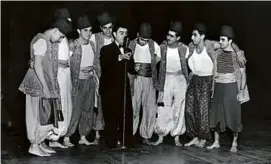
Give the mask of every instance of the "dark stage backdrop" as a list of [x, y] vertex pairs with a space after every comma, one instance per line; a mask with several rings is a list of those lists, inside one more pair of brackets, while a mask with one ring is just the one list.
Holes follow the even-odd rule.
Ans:
[[[247, 66], [248, 78], [248, 84], [252, 101], [242, 106], [244, 117], [257, 117], [270, 120], [271, 112], [270, 108], [271, 104], [270, 81], [269, 75], [271, 75], [270, 62], [271, 14], [271, 2], [51, 2], [47, 2], [1, 2], [1, 57], [2, 73], [1, 75], [4, 98], [3, 104], [7, 107], [13, 121], [24, 133], [25, 129], [25, 96], [17, 90], [28, 68], [27, 63], [29, 59], [30, 43], [31, 39], [39, 32], [43, 32], [48, 26], [52, 19], [54, 9], [65, 7], [70, 11], [75, 26], [76, 28], [76, 19], [79, 15], [86, 14], [90, 17], [95, 18], [97, 14], [102, 11], [108, 11], [116, 15], [118, 21], [130, 23], [129, 33], [130, 37], [134, 38], [140, 22], [145, 21], [149, 21], [153, 27], [153, 37], [159, 44], [164, 39], [170, 20], [181, 20], [183, 24], [183, 30], [182, 41], [186, 44], [190, 42], [191, 33], [194, 23], [199, 22], [205, 22], [208, 28], [208, 34], [207, 38], [217, 40], [219, 32], [220, 25], [224, 23], [228, 23], [233, 25], [236, 33], [236, 41], [239, 46], [244, 49], [248, 60]], [[99, 28], [97, 20], [94, 19], [94, 32], [98, 32]]]

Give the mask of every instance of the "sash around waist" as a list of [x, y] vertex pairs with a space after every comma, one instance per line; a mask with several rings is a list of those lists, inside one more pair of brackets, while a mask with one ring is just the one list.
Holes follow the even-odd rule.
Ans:
[[166, 75], [172, 75], [176, 76], [181, 75], [183, 74], [182, 70], [180, 70], [176, 72], [172, 72], [166, 71]]
[[88, 66], [84, 67], [80, 67], [79, 78], [80, 79], [88, 79], [92, 77], [93, 75], [94, 77], [94, 70], [93, 66]]
[[232, 83], [237, 81], [234, 73], [225, 73], [227, 74], [221, 73], [217, 73], [219, 74], [216, 74], [215, 78], [215, 82], [220, 83]]
[[65, 68], [69, 68], [70, 66], [68, 62], [67, 60], [67, 62], [62, 60], [58, 60], [58, 67]]
[[135, 68], [137, 75], [145, 77], [152, 77], [152, 68], [151, 63], [135, 63]]

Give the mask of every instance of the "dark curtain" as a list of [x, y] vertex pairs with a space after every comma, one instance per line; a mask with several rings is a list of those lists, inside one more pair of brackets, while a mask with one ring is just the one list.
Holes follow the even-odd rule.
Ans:
[[270, 79], [269, 77], [271, 69], [269, 68], [270, 54], [271, 20], [270, 2], [105, 2], [28, 2], [1, 2], [1, 25], [1, 54], [1, 69], [2, 89], [4, 94], [4, 98], [1, 104], [5, 104], [9, 112], [14, 123], [18, 125], [23, 132], [25, 131], [24, 121], [25, 117], [25, 98], [23, 94], [18, 91], [18, 87], [26, 72], [28, 66], [30, 41], [38, 32], [42, 32], [48, 27], [53, 17], [53, 11], [57, 8], [66, 7], [71, 13], [74, 27], [76, 27], [76, 19], [79, 15], [86, 14], [92, 18], [94, 32], [99, 32], [99, 25], [96, 17], [99, 12], [104, 11], [108, 11], [116, 15], [117, 20], [129, 23], [129, 36], [132, 38], [136, 37], [136, 33], [139, 25], [142, 21], [147, 21], [151, 23], [153, 27], [153, 39], [160, 43], [164, 40], [167, 29], [171, 20], [181, 20], [183, 24], [183, 32], [181, 40], [186, 44], [190, 42], [191, 34], [193, 26], [196, 22], [202, 22], [206, 23], [208, 30], [208, 34], [207, 38], [217, 40], [219, 35], [220, 25], [225, 23], [233, 25], [236, 33], [236, 42], [241, 48], [245, 50], [247, 59], [248, 84], [250, 91], [252, 101], [244, 105], [243, 114], [250, 116], [254, 116], [271, 118], [271, 111], [267, 108], [271, 105], [269, 100], [270, 94]]

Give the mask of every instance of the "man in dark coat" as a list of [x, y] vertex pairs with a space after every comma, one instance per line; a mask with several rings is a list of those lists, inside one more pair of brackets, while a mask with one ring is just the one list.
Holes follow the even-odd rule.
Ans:
[[[133, 58], [130, 58], [131, 54], [130, 52], [128, 53], [127, 48], [123, 47], [124, 41], [124, 37], [127, 36], [128, 30], [124, 25], [116, 25], [113, 30], [113, 36], [115, 37], [115, 41], [101, 49], [100, 56], [101, 71], [100, 86], [99, 90], [101, 97], [103, 109], [105, 125], [105, 141], [107, 146], [105, 150], [117, 148], [118, 142], [119, 140], [123, 146], [124, 145], [127, 147], [134, 147], [133, 136], [133, 119], [132, 114], [133, 114], [130, 85], [128, 75], [125, 71], [125, 62], [127, 65], [127, 72], [134, 74], [134, 63]], [[123, 143], [123, 125], [125, 125], [125, 139]], [[126, 101], [125, 114], [125, 120], [124, 117], [124, 101]], [[123, 92], [126, 91], [126, 93]]]

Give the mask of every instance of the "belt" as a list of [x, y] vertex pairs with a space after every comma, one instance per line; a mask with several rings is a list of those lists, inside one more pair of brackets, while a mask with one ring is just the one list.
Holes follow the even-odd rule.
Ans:
[[152, 77], [152, 68], [150, 63], [135, 63], [135, 69], [138, 76], [148, 77]]
[[[92, 77], [93, 75], [94, 77], [94, 71], [93, 66], [88, 66], [86, 67], [82, 67], [80, 68], [79, 79], [88, 79]], [[88, 70], [88, 72], [84, 72], [83, 70]]]

